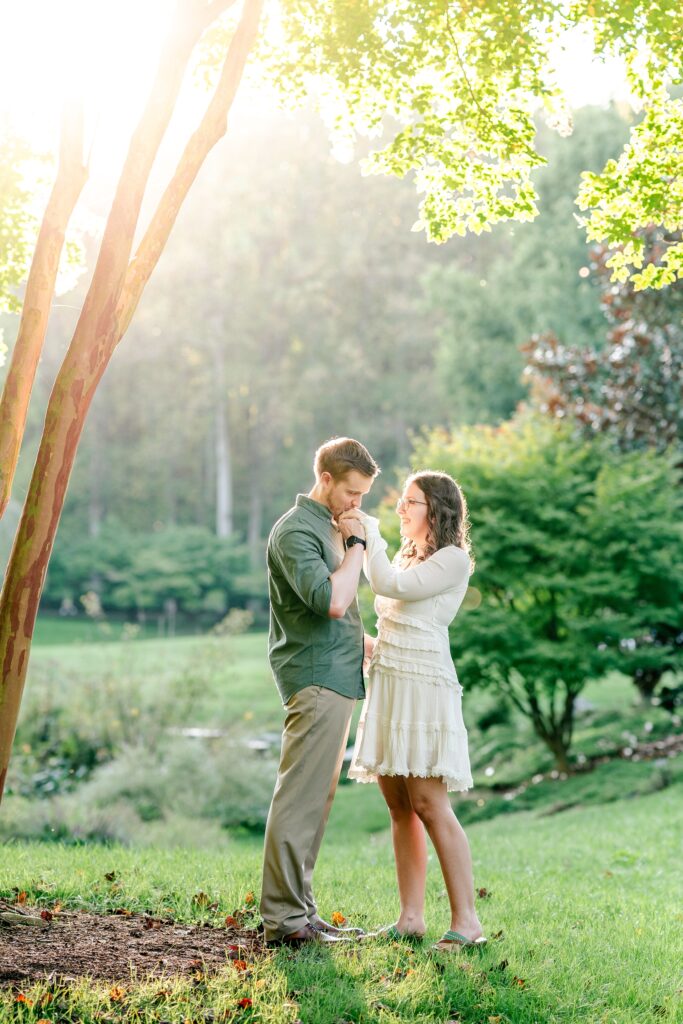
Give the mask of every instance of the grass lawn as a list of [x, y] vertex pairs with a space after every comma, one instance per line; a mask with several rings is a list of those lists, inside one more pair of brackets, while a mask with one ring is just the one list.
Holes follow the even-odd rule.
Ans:
[[[483, 726], [497, 700], [494, 694], [469, 692], [463, 679], [476, 790], [453, 800], [470, 836], [474, 856], [481, 917], [491, 942], [481, 954], [436, 955], [399, 944], [362, 944], [338, 950], [268, 951], [240, 970], [229, 964], [217, 974], [149, 981], [122, 978], [119, 992], [103, 981], [37, 982], [21, 990], [8, 984], [0, 992], [0, 1022], [212, 1022], [223, 1020], [319, 1024], [421, 1022], [425, 1024], [544, 1024], [552, 1022], [607, 1024], [683, 1021], [683, 875], [680, 862], [683, 827], [683, 757], [634, 762], [615, 759], [563, 780], [547, 777], [553, 762], [525, 722], [514, 716]], [[64, 798], [84, 813], [137, 814], [126, 792], [135, 784], [138, 802], [150, 774], [143, 766], [133, 781], [137, 753], [159, 742], [171, 743], [160, 765], [167, 774], [177, 745], [188, 744], [200, 760], [182, 760], [160, 805], [148, 803], [132, 834], [139, 846], [7, 842], [0, 846], [0, 896], [10, 901], [23, 889], [28, 903], [109, 914], [117, 908], [219, 925], [259, 887], [261, 838], [223, 827], [220, 820], [193, 807], [214, 770], [203, 740], [174, 739], [173, 728], [190, 725], [224, 729], [230, 734], [223, 743], [234, 758], [215, 795], [217, 808], [261, 762], [245, 760], [241, 740], [280, 730], [283, 714], [267, 664], [264, 633], [232, 638], [192, 637], [42, 644], [34, 647], [15, 753], [15, 778], [30, 788], [33, 771], [54, 771], [58, 791], [36, 788], [34, 795], [8, 795], [3, 805], [5, 836], [14, 835], [12, 813], [38, 815]], [[353, 923], [370, 928], [395, 920], [397, 906], [387, 812], [376, 787], [347, 784], [339, 787], [316, 877], [321, 911], [342, 910]], [[588, 757], [675, 731], [675, 724], [661, 709], [636, 706], [633, 685], [617, 675], [585, 687], [586, 707], [577, 718], [574, 750]], [[431, 858], [428, 888], [429, 939], [435, 939], [448, 925], [447, 901], [435, 857]], [[68, 760], [103, 747], [105, 759], [80, 781], [60, 773]], [[128, 752], [125, 771], [103, 789], [100, 774], [116, 767], [119, 751]], [[198, 907], [192, 899], [201, 890], [219, 905], [215, 911]], [[180, 812], [176, 780], [184, 785], [185, 810]], [[0, 944], [10, 942], [10, 932], [0, 929]]]
[[[612, 1024], [683, 1021], [683, 887], [680, 861], [683, 826], [683, 787], [675, 786], [647, 798], [570, 811], [540, 819], [523, 813], [473, 825], [468, 829], [475, 862], [476, 884], [489, 892], [477, 902], [491, 944], [482, 953], [440, 955], [398, 944], [358, 944], [340, 950], [270, 951], [240, 972], [230, 963], [217, 976], [149, 982], [121, 979], [122, 994], [106, 983], [74, 981], [64, 986], [42, 981], [23, 988], [24, 1003], [16, 987], [6, 987], [0, 996], [0, 1021], [185, 1021], [226, 1020], [326, 1024], [334, 1022], [512, 1024], [576, 1022]], [[188, 921], [208, 920], [218, 924], [259, 887], [260, 842], [235, 838], [223, 852], [8, 844], [0, 847], [0, 896], [12, 900], [16, 889], [26, 891], [28, 902], [50, 907], [59, 899], [65, 907], [110, 912], [118, 906]], [[369, 928], [396, 919], [396, 897], [389, 833], [363, 833], [364, 819], [351, 826], [353, 797], [370, 787], [344, 788], [335, 805], [316, 875], [321, 912], [343, 911], [351, 921]], [[431, 857], [428, 887], [429, 939], [435, 939], [448, 924], [447, 903], [437, 864]], [[219, 904], [215, 911], [198, 909], [191, 899], [200, 889]], [[115, 884], [103, 876], [115, 870]]]

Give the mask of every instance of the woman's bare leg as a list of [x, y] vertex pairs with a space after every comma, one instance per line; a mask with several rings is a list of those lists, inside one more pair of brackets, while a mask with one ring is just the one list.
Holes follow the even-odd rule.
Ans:
[[424, 826], [412, 806], [405, 778], [396, 776], [378, 776], [378, 782], [391, 814], [392, 834], [400, 902], [400, 915], [396, 923], [397, 928], [401, 933], [421, 934], [425, 932], [424, 910], [427, 858], [426, 836]]
[[419, 778], [411, 776], [405, 780], [413, 810], [424, 824], [437, 853], [450, 903], [451, 913], [450, 929], [472, 940], [482, 936], [482, 929], [475, 908], [472, 863], [468, 840], [453, 811], [448, 798], [446, 786], [439, 778]]

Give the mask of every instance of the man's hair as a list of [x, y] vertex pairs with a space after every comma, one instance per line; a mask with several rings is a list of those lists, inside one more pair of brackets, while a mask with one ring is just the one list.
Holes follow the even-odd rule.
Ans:
[[364, 445], [351, 438], [344, 437], [332, 439], [321, 445], [315, 453], [314, 468], [317, 480], [325, 472], [329, 473], [335, 481], [341, 480], [350, 472], [355, 470], [367, 477], [375, 478], [381, 471]]

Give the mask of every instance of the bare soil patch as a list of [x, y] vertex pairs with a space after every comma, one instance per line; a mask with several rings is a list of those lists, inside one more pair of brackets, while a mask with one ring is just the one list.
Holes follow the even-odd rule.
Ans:
[[[211, 974], [231, 963], [237, 970], [245, 970], [248, 963], [264, 951], [263, 935], [253, 930], [213, 926], [209, 924], [195, 925], [134, 914], [95, 915], [86, 912], [62, 910], [42, 926], [4, 923], [0, 927], [0, 985], [23, 983], [41, 980], [75, 980], [84, 976], [109, 981], [129, 981], [132, 975], [139, 980], [171, 975]], [[23, 906], [22, 913], [40, 918], [42, 909]]]

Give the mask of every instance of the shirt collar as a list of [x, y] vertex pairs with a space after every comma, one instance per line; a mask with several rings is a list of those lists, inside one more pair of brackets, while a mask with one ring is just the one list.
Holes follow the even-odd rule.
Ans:
[[304, 494], [298, 494], [296, 500], [296, 506], [306, 508], [314, 514], [328, 522], [332, 521], [332, 512], [328, 507], [318, 502]]

